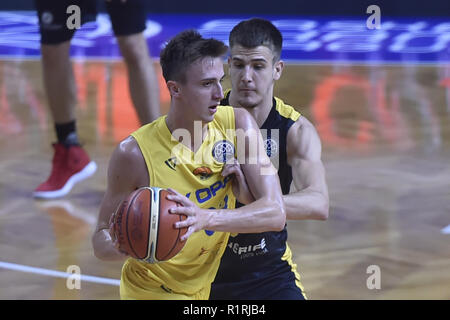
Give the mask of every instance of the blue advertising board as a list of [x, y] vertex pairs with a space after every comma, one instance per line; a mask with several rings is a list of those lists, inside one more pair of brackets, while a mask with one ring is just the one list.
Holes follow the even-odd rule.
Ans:
[[[297, 17], [287, 16], [260, 16], [272, 21], [281, 31], [284, 39], [282, 57], [286, 62], [307, 62], [318, 63], [330, 61], [370, 63], [387, 62], [404, 62], [425, 63], [450, 62], [450, 20], [443, 18], [394, 18], [382, 17], [379, 29], [368, 29], [365, 18], [320, 16]], [[205, 37], [214, 37], [228, 43], [228, 35], [233, 26], [243, 19], [251, 16], [237, 15], [154, 14], [150, 14], [147, 20], [146, 36], [152, 56], [157, 57], [165, 42], [179, 32], [191, 28], [199, 30]], [[38, 19], [34, 11], [15, 12], [0, 12], [0, 57], [38, 58], [40, 54]], [[119, 58], [120, 54], [107, 14], [99, 14], [96, 21], [85, 24], [76, 32], [72, 42], [71, 53], [73, 57], [104, 58]]]

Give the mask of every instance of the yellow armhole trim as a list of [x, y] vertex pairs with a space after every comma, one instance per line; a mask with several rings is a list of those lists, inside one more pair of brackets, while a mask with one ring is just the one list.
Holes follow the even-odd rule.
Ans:
[[291, 106], [286, 104], [280, 99], [276, 97], [275, 96], [276, 104], [276, 109], [282, 116], [290, 119], [294, 121], [297, 121], [301, 115], [298, 111], [297, 111]]

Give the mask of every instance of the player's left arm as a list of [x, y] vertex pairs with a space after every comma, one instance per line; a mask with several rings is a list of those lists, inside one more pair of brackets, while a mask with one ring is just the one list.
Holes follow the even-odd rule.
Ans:
[[[206, 209], [200, 208], [194, 203], [183, 195], [171, 189], [172, 194], [167, 196], [168, 199], [180, 202], [182, 206], [169, 210], [175, 214], [186, 214], [188, 218], [175, 224], [176, 228], [188, 228], [186, 234], [180, 238], [184, 240], [193, 233], [202, 229], [239, 233], [251, 233], [282, 230], [285, 225], [286, 217], [278, 175], [264, 149], [262, 137], [258, 127], [252, 116], [245, 109], [235, 109], [236, 129], [243, 129], [242, 133], [246, 133], [245, 143], [241, 140], [243, 144], [239, 144], [239, 138], [237, 147], [239, 159], [239, 150], [243, 150], [242, 156], [241, 167], [251, 193], [256, 201], [236, 209]], [[251, 151], [250, 145], [258, 146]]]
[[292, 167], [293, 183], [294, 190], [290, 193], [283, 196], [286, 211], [287, 219], [294, 220], [312, 219], [315, 220], [327, 220], [329, 212], [329, 200], [328, 187], [326, 182], [324, 165], [321, 159], [322, 145], [318, 134], [312, 123], [302, 116], [296, 122], [289, 130], [287, 138], [287, 156], [289, 165]]

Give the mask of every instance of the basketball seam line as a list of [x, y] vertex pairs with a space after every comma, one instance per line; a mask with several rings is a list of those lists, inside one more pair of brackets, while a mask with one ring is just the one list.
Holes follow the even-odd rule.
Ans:
[[162, 188], [154, 187], [148, 187], [152, 194], [151, 218], [151, 226], [149, 236], [149, 244], [147, 256], [144, 261], [151, 263], [155, 263], [159, 262], [156, 256], [157, 245], [158, 239], [157, 240], [159, 225], [159, 193]]
[[164, 256], [163, 259], [159, 259], [158, 254], [158, 248], [160, 225], [161, 219], [160, 215], [161, 209], [161, 191], [163, 190], [158, 190], [158, 225], [156, 238], [155, 253], [155, 258], [160, 261], [164, 260]]
[[158, 202], [158, 220], [157, 224], [156, 235], [155, 239], [156, 239], [154, 250], [154, 255], [155, 259], [159, 261], [160, 259], [157, 257], [158, 253], [158, 244], [160, 224], [160, 211], [161, 207], [160, 194], [161, 190], [158, 190], [158, 198], [157, 196]]
[[149, 216], [148, 230], [147, 241], [146, 256], [143, 258], [146, 260], [150, 258], [149, 253], [150, 252], [152, 243], [150, 239], [151, 239], [151, 232], [153, 220], [152, 210], [153, 204], [153, 194], [154, 190], [152, 189], [146, 188], [150, 193], [150, 197]]

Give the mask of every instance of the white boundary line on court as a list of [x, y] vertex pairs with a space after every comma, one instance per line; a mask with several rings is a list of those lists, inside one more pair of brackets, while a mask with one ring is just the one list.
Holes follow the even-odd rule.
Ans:
[[[0, 262], [0, 268], [16, 271], [28, 273], [32, 273], [47, 276], [61, 278], [65, 278], [74, 277], [75, 274], [66, 272], [51, 270], [49, 269], [39, 268], [23, 265], [1, 261]], [[96, 283], [116, 286], [120, 286], [120, 280], [86, 275], [80, 274], [80, 280], [83, 281]]]

